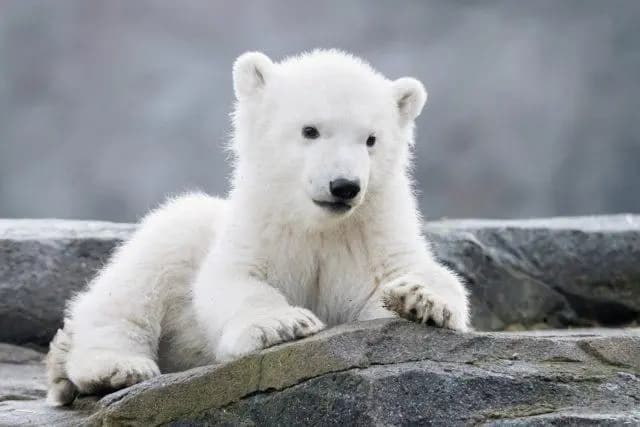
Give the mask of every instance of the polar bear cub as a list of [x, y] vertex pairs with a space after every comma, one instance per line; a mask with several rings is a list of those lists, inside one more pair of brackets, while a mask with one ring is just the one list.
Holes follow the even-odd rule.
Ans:
[[48, 358], [49, 402], [57, 405], [70, 403], [77, 393], [93, 393], [126, 387], [159, 374], [232, 359], [263, 348], [316, 333], [327, 326], [353, 321], [395, 316], [461, 331], [469, 329], [468, 294], [456, 275], [436, 262], [421, 232], [421, 223], [409, 176], [415, 118], [421, 113], [427, 97], [423, 84], [414, 78], [387, 79], [361, 60], [337, 50], [320, 50], [276, 62], [255, 51], [240, 56], [232, 67], [236, 99], [231, 149], [235, 158], [231, 192], [226, 200], [196, 193], [173, 199], [144, 218], [134, 236], [121, 246], [89, 286], [69, 302], [64, 327], [53, 340]]

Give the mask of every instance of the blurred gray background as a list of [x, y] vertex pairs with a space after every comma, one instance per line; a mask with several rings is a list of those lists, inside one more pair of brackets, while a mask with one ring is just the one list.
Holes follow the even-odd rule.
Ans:
[[416, 171], [422, 208], [427, 217], [523, 217], [640, 211], [640, 0], [584, 1], [377, 1], [353, 0], [313, 2], [285, 1], [62, 0], [0, 0], [0, 217], [58, 217], [134, 221], [169, 194], [196, 188], [224, 194], [229, 172], [221, 146], [229, 136], [229, 113], [233, 100], [230, 68], [235, 57], [247, 50], [262, 50], [275, 59], [317, 47], [338, 47], [362, 56], [389, 77], [414, 76], [424, 81], [430, 94], [428, 106], [419, 120]]

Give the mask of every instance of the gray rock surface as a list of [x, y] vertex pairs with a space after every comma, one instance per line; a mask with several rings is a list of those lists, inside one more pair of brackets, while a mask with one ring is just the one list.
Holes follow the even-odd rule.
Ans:
[[[189, 426], [221, 425], [411, 425], [431, 423], [451, 425], [470, 424], [493, 425], [640, 424], [640, 329], [614, 330], [549, 331], [542, 333], [477, 333], [461, 334], [396, 320], [379, 320], [340, 326], [304, 340], [271, 348], [228, 364], [203, 367], [179, 373], [167, 374], [106, 396], [98, 401], [83, 397], [70, 409], [53, 409], [45, 406], [42, 399], [42, 368], [38, 355], [26, 349], [24, 355], [15, 356], [15, 347], [0, 347], [0, 354], [11, 353], [0, 364], [4, 378], [18, 377], [23, 385], [14, 387], [11, 397], [0, 403], [0, 425], [160, 425]], [[14, 366], [37, 366], [33, 379], [24, 379]], [[8, 395], [2, 382], [0, 396]]]
[[560, 328], [570, 326], [615, 326], [637, 324], [640, 319], [640, 216], [628, 215], [542, 219], [511, 221], [493, 220], [467, 220], [432, 222], [427, 224], [426, 233], [434, 245], [435, 252], [442, 261], [460, 273], [466, 280], [472, 292], [473, 324], [479, 330], [493, 330], [543, 328]]
[[75, 292], [81, 289], [101, 265], [119, 241], [127, 237], [134, 228], [133, 225], [82, 221], [40, 220], [0, 220], [0, 342], [47, 344], [61, 323], [65, 301]]
[[82, 404], [74, 410], [58, 410], [45, 405], [44, 400], [46, 393], [46, 384], [43, 360], [44, 354], [28, 348], [0, 343], [0, 426], [27, 425], [65, 425], [73, 421], [81, 423], [89, 413], [82, 409]]
[[[479, 330], [493, 330], [603, 325], [614, 326], [638, 323], [640, 315], [640, 216], [621, 215], [611, 216], [510, 221], [444, 221], [428, 223], [425, 229], [439, 258], [464, 276], [472, 292], [473, 324]], [[0, 220], [0, 342], [46, 345], [61, 322], [64, 303], [74, 292], [82, 288], [121, 240], [127, 238], [134, 229], [134, 225], [99, 222], [49, 220]]]

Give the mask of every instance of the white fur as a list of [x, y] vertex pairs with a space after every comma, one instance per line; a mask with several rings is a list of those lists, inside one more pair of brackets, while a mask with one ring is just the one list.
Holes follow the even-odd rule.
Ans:
[[[469, 314], [466, 290], [455, 275], [435, 261], [421, 232], [421, 223], [408, 174], [414, 122], [427, 99], [422, 83], [408, 77], [391, 82], [360, 60], [340, 51], [316, 51], [275, 63], [261, 53], [242, 54], [234, 66], [234, 85], [237, 101], [234, 117], [234, 136], [231, 146], [235, 156], [235, 171], [228, 201], [196, 193], [172, 200], [147, 216], [131, 239], [123, 245], [85, 291], [70, 301], [64, 328], [53, 342], [49, 357], [49, 400], [54, 404], [68, 404], [74, 395], [71, 384], [83, 393], [124, 387], [159, 374], [234, 358], [271, 345], [313, 334], [328, 325], [396, 315], [461, 331], [468, 330]], [[340, 177], [360, 180], [361, 190], [348, 213], [333, 213], [313, 201], [332, 201], [328, 182]], [[300, 129], [314, 125], [321, 135], [316, 140], [304, 139]], [[372, 134], [378, 139], [374, 147], [367, 147], [366, 140]]]

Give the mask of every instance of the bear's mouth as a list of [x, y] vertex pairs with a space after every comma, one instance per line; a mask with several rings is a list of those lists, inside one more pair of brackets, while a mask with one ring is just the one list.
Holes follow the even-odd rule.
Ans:
[[312, 200], [317, 205], [334, 213], [343, 213], [348, 211], [353, 207], [349, 204], [341, 201], [324, 201]]

